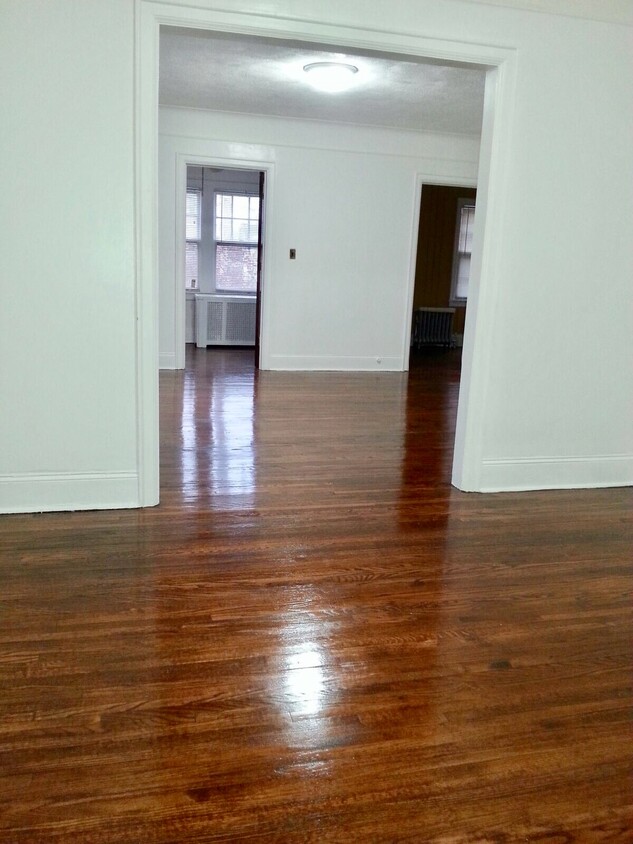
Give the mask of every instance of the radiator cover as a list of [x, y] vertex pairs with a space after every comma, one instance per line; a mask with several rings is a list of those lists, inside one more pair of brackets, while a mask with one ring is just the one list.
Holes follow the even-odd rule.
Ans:
[[237, 295], [195, 294], [195, 305], [196, 345], [201, 348], [211, 345], [255, 345], [256, 297]]

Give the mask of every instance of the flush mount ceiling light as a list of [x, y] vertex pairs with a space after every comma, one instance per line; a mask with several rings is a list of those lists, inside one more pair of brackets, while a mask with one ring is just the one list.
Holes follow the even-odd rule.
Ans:
[[353, 81], [354, 76], [358, 71], [358, 67], [350, 64], [335, 62], [314, 62], [304, 66], [303, 69], [308, 75], [308, 80], [313, 87], [319, 90], [331, 93], [335, 93], [340, 92], [350, 87]]

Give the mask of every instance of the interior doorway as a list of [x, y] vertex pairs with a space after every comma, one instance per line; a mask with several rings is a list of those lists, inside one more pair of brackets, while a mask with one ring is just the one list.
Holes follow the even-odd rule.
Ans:
[[423, 184], [421, 191], [417, 248], [415, 266], [410, 362], [421, 353], [442, 350], [462, 349], [468, 298], [477, 188], [470, 185]]
[[186, 164], [185, 229], [178, 262], [184, 265], [184, 345], [210, 351], [231, 348], [252, 351], [253, 366], [259, 367], [264, 235], [264, 204], [265, 172], [256, 169], [238, 168], [204, 164]]
[[476, 196], [476, 187], [472, 185], [456, 185], [425, 183], [418, 186], [420, 203], [412, 301], [412, 316], [409, 370], [408, 414], [414, 416], [424, 410], [410, 405], [432, 393], [437, 428], [425, 432], [425, 440], [436, 445], [430, 452], [439, 461], [434, 473], [440, 477], [451, 473], [446, 461], [452, 459], [460, 384], [463, 340], [468, 299]]
[[[503, 193], [512, 101], [512, 84], [516, 71], [516, 58], [513, 51], [504, 48], [427, 39], [386, 39], [377, 43], [375, 35], [358, 28], [353, 34], [331, 27], [326, 37], [322, 32], [319, 37], [299, 26], [283, 32], [280, 40], [295, 39], [319, 44], [336, 42], [338, 50], [344, 42], [347, 49], [367, 49], [369, 34], [373, 50], [381, 47], [382, 55], [456, 66], [480, 67], [486, 74], [483, 128], [479, 150], [479, 175], [481, 207], [473, 261], [475, 286], [466, 333], [464, 377], [460, 394], [453, 468], [453, 483], [461, 489], [477, 489], [481, 462], [481, 437], [488, 369], [487, 362], [492, 353], [490, 325], [499, 277], [494, 271], [494, 257], [490, 234], [501, 218]], [[195, 26], [204, 31], [246, 32], [244, 18], [237, 13], [227, 23], [211, 12], [185, 18], [180, 11], [166, 13], [164, 8], [145, 1], [140, 7], [137, 65], [138, 122], [137, 143], [137, 225], [139, 247], [138, 302], [138, 365], [137, 416], [140, 498], [145, 505], [158, 501], [157, 445], [158, 441], [158, 407], [157, 384], [153, 365], [157, 345], [156, 326], [151, 324], [156, 296], [156, 248], [155, 239], [156, 157], [146, 155], [147, 148], [157, 150], [158, 104], [155, 97], [158, 65], [158, 34], [162, 26]], [[248, 21], [248, 31], [254, 36], [269, 36], [267, 23]], [[408, 326], [403, 333], [403, 361], [408, 360]], [[253, 148], [243, 144], [238, 148], [247, 154]], [[226, 155], [233, 155], [232, 148], [225, 144]], [[406, 308], [411, 315], [410, 298]], [[476, 323], [478, 342], [474, 343]], [[266, 161], [273, 167], [271, 155]]]

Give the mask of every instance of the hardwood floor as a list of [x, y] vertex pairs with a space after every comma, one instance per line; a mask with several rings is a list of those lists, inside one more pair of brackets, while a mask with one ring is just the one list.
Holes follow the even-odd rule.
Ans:
[[546, 842], [632, 842], [631, 675], [632, 490], [626, 489], [479, 495], [460, 494], [448, 483], [460, 364], [455, 353], [419, 355], [410, 374], [253, 373], [251, 352], [191, 351], [186, 373], [161, 372], [162, 504], [152, 510], [13, 516], [0, 518], [0, 839], [3, 843], [160, 844], [187, 842]]

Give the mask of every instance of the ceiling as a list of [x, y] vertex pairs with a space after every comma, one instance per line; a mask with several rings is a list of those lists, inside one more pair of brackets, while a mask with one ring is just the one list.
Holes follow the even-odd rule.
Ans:
[[[478, 135], [481, 131], [485, 70], [404, 59], [368, 52], [338, 52], [319, 45], [265, 38], [177, 28], [162, 28], [160, 46], [160, 104], [166, 105], [387, 127], [408, 130]], [[336, 94], [327, 94], [314, 90], [307, 84], [303, 66], [314, 61], [340, 61], [355, 64], [359, 69], [352, 89]]]

